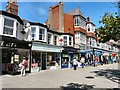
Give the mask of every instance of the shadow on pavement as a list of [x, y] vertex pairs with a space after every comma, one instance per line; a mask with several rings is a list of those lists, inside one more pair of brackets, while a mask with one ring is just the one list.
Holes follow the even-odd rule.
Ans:
[[93, 89], [95, 85], [91, 85], [83, 84], [74, 83], [70, 83], [65, 86], [61, 86], [61, 88], [60, 86], [61, 90], [75, 90], [73, 89], [77, 90], [75, 89], [80, 90], [78, 89], [88, 90]]
[[112, 69], [102, 69], [98, 71], [94, 71], [90, 73], [95, 73], [97, 77], [98, 76], [103, 76], [110, 80], [119, 84], [120, 84], [120, 70]]

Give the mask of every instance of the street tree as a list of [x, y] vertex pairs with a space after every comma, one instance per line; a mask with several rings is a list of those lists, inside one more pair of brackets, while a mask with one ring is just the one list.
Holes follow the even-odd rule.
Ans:
[[[100, 41], [104, 43], [105, 42], [110, 40], [111, 39], [115, 41], [116, 41], [120, 40], [120, 20], [119, 13], [112, 14], [108, 13], [105, 13], [103, 17], [102, 15], [102, 19], [98, 22], [100, 23], [104, 24], [103, 25], [96, 29], [95, 34], [96, 32], [97, 37], [100, 37]], [[119, 4], [120, 6], [120, 2], [118, 2]], [[120, 7], [117, 8], [120, 9]]]

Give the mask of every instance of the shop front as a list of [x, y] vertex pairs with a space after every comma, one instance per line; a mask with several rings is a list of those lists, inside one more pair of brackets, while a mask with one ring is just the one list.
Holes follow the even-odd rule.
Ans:
[[72, 62], [75, 57], [78, 61], [79, 57], [79, 53], [78, 53], [76, 48], [70, 47], [62, 47], [64, 48], [61, 55], [62, 60], [61, 64], [62, 62], [62, 66], [60, 67], [64, 68], [68, 68], [72, 67]]
[[61, 68], [61, 57], [62, 47], [60, 46], [50, 45], [45, 43], [37, 42], [33, 42], [32, 47], [32, 67], [31, 68], [32, 72], [37, 72], [41, 70], [52, 69], [56, 69]]
[[30, 72], [30, 59], [31, 61], [30, 56], [30, 51], [31, 47], [28, 46], [32, 43], [30, 42], [28, 42], [16, 39], [16, 38], [4, 36], [0, 36], [2, 37], [2, 40], [0, 42], [0, 48], [2, 52], [2, 72], [3, 74], [7, 73], [12, 74], [16, 74], [20, 72], [19, 63], [22, 61], [23, 57], [28, 57], [28, 63], [29, 61], [28, 65], [27, 72]]

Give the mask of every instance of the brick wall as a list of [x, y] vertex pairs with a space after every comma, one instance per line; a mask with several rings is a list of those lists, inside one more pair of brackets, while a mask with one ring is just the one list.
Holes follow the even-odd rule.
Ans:
[[18, 5], [15, 3], [8, 3], [8, 5], [6, 7], [6, 11], [13, 14], [18, 15]]
[[59, 5], [57, 5], [57, 6], [52, 8], [52, 28], [55, 30], [59, 30]]
[[65, 33], [69, 33], [74, 34], [74, 27], [73, 29], [74, 25], [74, 21], [73, 16], [74, 15], [64, 14], [64, 31]]

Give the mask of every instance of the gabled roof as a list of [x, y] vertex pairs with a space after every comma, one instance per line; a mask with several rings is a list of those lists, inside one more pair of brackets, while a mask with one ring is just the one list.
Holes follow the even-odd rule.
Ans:
[[83, 15], [80, 10], [81, 9], [77, 8], [73, 10], [71, 10], [66, 14], [75, 15], [79, 15], [83, 16]]

